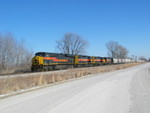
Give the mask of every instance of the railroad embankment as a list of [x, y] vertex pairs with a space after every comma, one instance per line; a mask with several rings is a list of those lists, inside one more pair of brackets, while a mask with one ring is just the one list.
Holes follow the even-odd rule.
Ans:
[[4, 77], [0, 77], [0, 95], [8, 94], [12, 94], [12, 92], [17, 92], [21, 90], [24, 90], [39, 86], [46, 86], [50, 84], [53, 84], [63, 82], [69, 80], [70, 80], [81, 77], [93, 74], [107, 72], [122, 69], [124, 69], [133, 66], [141, 64], [139, 63], [133, 63], [131, 64], [125, 64], [115, 65], [99, 66], [95, 67], [79, 68], [65, 70], [49, 72], [31, 73], [29, 74], [11, 75]]

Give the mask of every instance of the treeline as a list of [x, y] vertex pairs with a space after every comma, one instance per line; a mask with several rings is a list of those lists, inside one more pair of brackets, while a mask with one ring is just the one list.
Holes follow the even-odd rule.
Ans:
[[13, 35], [12, 33], [6, 33], [4, 34], [0, 33], [0, 74], [10, 73], [23, 71], [29, 71], [31, 66], [31, 60], [33, 56], [33, 52], [25, 47], [25, 44], [23, 42], [16, 40], [16, 39]]
[[[66, 33], [62, 39], [57, 41], [56, 44], [57, 44], [56, 49], [58, 49], [59, 52], [66, 54], [70, 54], [74, 55], [81, 54], [85, 54], [87, 49], [88, 49], [88, 44], [89, 42], [81, 37], [80, 35], [73, 33], [68, 33], [70, 32]], [[122, 46], [122, 45], [115, 41], [108, 41], [110, 42], [106, 43], [106, 47], [108, 52], [108, 56], [114, 58], [127, 58], [128, 56], [129, 51], [128, 51], [126, 47]]]

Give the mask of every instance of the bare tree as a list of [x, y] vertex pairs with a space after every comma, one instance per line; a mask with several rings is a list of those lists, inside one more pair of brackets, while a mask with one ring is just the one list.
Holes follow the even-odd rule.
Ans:
[[88, 42], [82, 38], [82, 37], [77, 34], [70, 33], [66, 33], [64, 36], [64, 38], [60, 40], [56, 41], [57, 45], [56, 48], [62, 53], [75, 55], [78, 54], [84, 54], [86, 51], [86, 47], [87, 49]]
[[9, 33], [3, 34], [1, 32], [0, 37], [0, 73], [9, 73], [14, 72], [18, 70], [23, 71], [23, 70], [27, 70], [27, 68], [30, 69], [30, 64], [33, 53], [33, 52], [27, 49], [24, 44], [16, 40], [12, 34], [13, 33]]
[[119, 42], [111, 41], [107, 43], [106, 42], [106, 47], [108, 51], [108, 56], [114, 58], [126, 58], [128, 54], [128, 50], [123, 46], [119, 44], [117, 43]]
[[120, 45], [117, 47], [116, 58], [127, 58], [128, 52], [128, 50], [124, 47]]
[[118, 42], [113, 41], [109, 41], [111, 42], [106, 43], [106, 47], [108, 51], [108, 56], [111, 57], [116, 58], [117, 50], [119, 45]]

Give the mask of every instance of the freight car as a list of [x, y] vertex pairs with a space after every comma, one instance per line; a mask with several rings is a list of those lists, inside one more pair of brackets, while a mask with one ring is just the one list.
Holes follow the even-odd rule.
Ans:
[[92, 66], [96, 66], [103, 65], [113, 64], [113, 59], [109, 57], [99, 57], [79, 55], [75, 55], [65, 54], [55, 53], [39, 52], [34, 55], [36, 56], [32, 58], [32, 65], [31, 70], [34, 71], [48, 71], [58, 69], [62, 69], [78, 67]]

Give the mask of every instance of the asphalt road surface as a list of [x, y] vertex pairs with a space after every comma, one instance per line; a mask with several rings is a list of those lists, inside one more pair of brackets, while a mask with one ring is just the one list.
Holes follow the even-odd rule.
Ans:
[[60, 84], [37, 90], [17, 95], [1, 99], [0, 100], [0, 113], [150, 113], [150, 63], [140, 65], [121, 70], [117, 71], [109, 72], [101, 74], [96, 74], [92, 76], [88, 76], [88, 77]]

